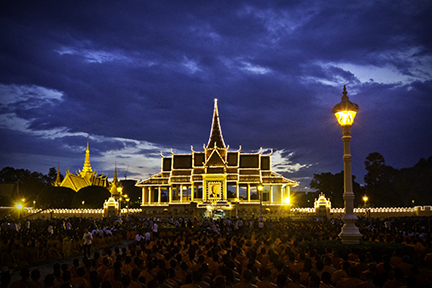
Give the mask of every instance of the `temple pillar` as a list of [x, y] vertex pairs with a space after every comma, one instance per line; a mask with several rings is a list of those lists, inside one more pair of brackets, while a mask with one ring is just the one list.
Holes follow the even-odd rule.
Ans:
[[273, 185], [270, 185], [270, 203], [273, 203]]
[[191, 201], [190, 199], [191, 202], [194, 201], [194, 195], [195, 187], [194, 182], [191, 182], [191, 199], [190, 197]]
[[248, 182], [247, 189], [247, 199], [249, 203], [251, 199], [250, 198], [250, 185]]
[[180, 197], [179, 195], [180, 198], [180, 202], [183, 202], [183, 185], [180, 185]]
[[[290, 203], [291, 203], [290, 192], [290, 186], [286, 186], [287, 190], [288, 194], [287, 192], [288, 196], [286, 196], [290, 199]], [[283, 201], [284, 203], [284, 200]]]
[[237, 181], [236, 183], [236, 199], [240, 200], [239, 195], [239, 185]]
[[154, 187], [150, 186], [149, 187], [148, 191], [149, 195], [149, 203], [153, 203], [154, 201], [153, 189], [152, 188]]
[[143, 187], [142, 190], [143, 204], [147, 204], [148, 202], [148, 200], [147, 187]]
[[172, 201], [172, 186], [170, 186], [168, 190], [169, 194], [169, 203], [173, 202]]
[[161, 188], [162, 187], [158, 186], [158, 202], [160, 205], [161, 201]]

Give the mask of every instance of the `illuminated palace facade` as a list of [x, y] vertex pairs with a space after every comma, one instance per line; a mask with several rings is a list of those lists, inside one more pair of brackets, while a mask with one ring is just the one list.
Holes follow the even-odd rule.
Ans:
[[[271, 170], [271, 160], [272, 152], [268, 154], [262, 154], [262, 147], [258, 153], [242, 153], [240, 148], [236, 151], [229, 151], [229, 146], [226, 147], [222, 134], [219, 118], [217, 99], [215, 99], [212, 125], [209, 139], [207, 145], [203, 147], [204, 151], [196, 152], [191, 146], [191, 154], [176, 154], [171, 150], [171, 156], [164, 156], [161, 152], [161, 171], [145, 180], [139, 182], [135, 185], [142, 188], [142, 206], [144, 213], [157, 214], [164, 212], [171, 215], [179, 214], [191, 216], [214, 216], [218, 213], [221, 217], [248, 214], [259, 214], [260, 201], [265, 212], [276, 211], [282, 207], [286, 207], [284, 200], [290, 197], [290, 187], [296, 186], [297, 182], [286, 178]], [[260, 184], [263, 188], [261, 192], [257, 189]]]

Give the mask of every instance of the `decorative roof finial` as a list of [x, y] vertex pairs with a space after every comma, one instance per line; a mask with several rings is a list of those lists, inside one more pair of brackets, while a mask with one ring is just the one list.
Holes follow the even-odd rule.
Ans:
[[345, 96], [346, 97], [348, 98], [347, 93], [348, 95], [347, 89], [346, 91], [346, 86], [345, 84], [343, 90], [342, 94], [343, 94], [342, 98], [343, 100]]
[[84, 166], [83, 167], [82, 174], [85, 174], [89, 172], [91, 173], [92, 171], [90, 163], [90, 159], [89, 144], [89, 136], [87, 139], [87, 146], [86, 150]]
[[116, 166], [116, 162], [115, 164], [115, 168], [113, 180], [112, 182], [115, 183], [116, 186], [118, 184], [117, 173]]
[[223, 139], [221, 128], [219, 120], [218, 109], [217, 103], [217, 99], [215, 97], [214, 102], [214, 111], [212, 123], [212, 126], [208, 143], [206, 148], [211, 148], [211, 145], [215, 144], [215, 148], [226, 148], [226, 146]]
[[61, 185], [61, 180], [59, 168], [59, 164], [58, 162], [58, 167], [55, 182], [54, 180], [53, 186], [57, 187]]

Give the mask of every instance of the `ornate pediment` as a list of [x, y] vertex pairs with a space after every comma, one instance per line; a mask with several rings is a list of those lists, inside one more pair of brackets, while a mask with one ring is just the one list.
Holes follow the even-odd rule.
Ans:
[[207, 159], [205, 163], [206, 168], [207, 167], [220, 166], [226, 167], [227, 163], [223, 157], [221, 155], [218, 150], [219, 149], [213, 149], [213, 150], [210, 155]]

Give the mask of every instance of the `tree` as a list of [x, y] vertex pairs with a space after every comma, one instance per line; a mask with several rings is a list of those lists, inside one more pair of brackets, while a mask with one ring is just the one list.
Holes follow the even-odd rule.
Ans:
[[363, 177], [366, 185], [366, 191], [372, 205], [377, 207], [400, 206], [400, 200], [403, 195], [401, 195], [401, 191], [397, 189], [396, 180], [399, 175], [399, 170], [385, 164], [384, 157], [379, 153], [375, 152], [368, 155], [365, 162], [365, 167], [368, 173]]
[[36, 207], [44, 209], [47, 208], [71, 208], [72, 201], [76, 193], [75, 191], [69, 188], [63, 187], [55, 187], [51, 186], [43, 190], [38, 196], [36, 202]]
[[[320, 193], [326, 194], [326, 198], [330, 198], [333, 207], [337, 207], [341, 208], [344, 207], [344, 201], [343, 197], [344, 189], [344, 171], [340, 172], [335, 174], [329, 172], [318, 174], [314, 174], [313, 178], [310, 184], [310, 188], [318, 190], [315, 193], [315, 198], [318, 198]], [[358, 207], [360, 205], [364, 189], [359, 183], [355, 182], [356, 177], [352, 174], [353, 187], [353, 191], [356, 196], [354, 202], [355, 207]]]
[[42, 173], [34, 172], [24, 169], [15, 169], [11, 167], [4, 167], [0, 172], [0, 183], [6, 183], [19, 182], [19, 195], [16, 195], [16, 197], [23, 198], [30, 201], [34, 200], [40, 192], [51, 185], [48, 177]]
[[395, 182], [396, 189], [397, 187], [399, 197], [398, 198], [399, 206], [409, 206], [413, 205], [412, 200], [414, 200], [414, 205], [430, 205], [432, 202], [432, 156], [427, 159], [421, 158], [413, 167], [405, 168], [401, 169]]
[[111, 195], [107, 188], [99, 186], [89, 186], [83, 188], [76, 192], [72, 200], [72, 205], [71, 203], [72, 208], [84, 208], [99, 209], [103, 208], [103, 203], [108, 200]]

